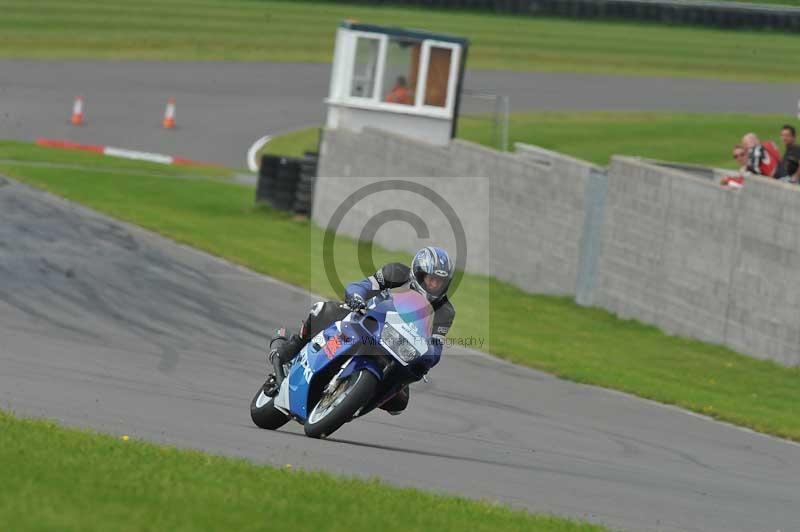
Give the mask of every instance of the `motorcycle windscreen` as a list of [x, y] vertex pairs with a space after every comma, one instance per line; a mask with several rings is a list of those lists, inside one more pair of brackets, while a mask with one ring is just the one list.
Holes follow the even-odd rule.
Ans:
[[425, 338], [430, 338], [433, 328], [433, 322], [434, 310], [427, 298], [415, 290], [407, 288], [400, 288], [391, 290], [394, 311], [398, 313], [403, 322], [413, 327]]

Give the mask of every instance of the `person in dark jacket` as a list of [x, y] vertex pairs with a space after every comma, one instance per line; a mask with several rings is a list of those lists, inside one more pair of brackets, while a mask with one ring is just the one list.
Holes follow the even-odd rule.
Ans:
[[[331, 323], [343, 318], [352, 310], [366, 309], [367, 301], [385, 289], [407, 287], [418, 292], [426, 297], [434, 311], [431, 343], [427, 353], [420, 357], [410, 368], [419, 380], [439, 362], [446, 337], [454, 320], [455, 309], [448, 299], [447, 294], [455, 272], [455, 267], [446, 251], [437, 247], [426, 247], [416, 253], [410, 267], [400, 263], [389, 263], [383, 266], [372, 275], [363, 280], [350, 283], [345, 290], [345, 304], [337, 301], [319, 302], [313, 305], [308, 317], [301, 324], [299, 333], [287, 338], [285, 329], [279, 329], [270, 343], [269, 361], [275, 371], [264, 387], [276, 392], [284, 378], [283, 365], [294, 359], [307, 342]], [[409, 398], [409, 389], [406, 385], [402, 391], [380, 407], [392, 413], [399, 413], [406, 408]]]
[[793, 173], [791, 173], [787, 167], [787, 159], [792, 158], [795, 160], [800, 160], [800, 146], [797, 145], [796, 130], [793, 126], [786, 124], [782, 126], [780, 133], [781, 141], [784, 146], [784, 154], [780, 161], [775, 174], [776, 178], [788, 177], [792, 177]]
[[781, 178], [780, 181], [795, 184], [800, 183], [800, 158], [795, 157], [792, 153], [786, 156], [785, 166], [787, 175]]

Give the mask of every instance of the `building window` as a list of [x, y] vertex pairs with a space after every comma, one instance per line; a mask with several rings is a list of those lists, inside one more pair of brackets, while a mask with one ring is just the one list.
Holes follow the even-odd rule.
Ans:
[[386, 48], [385, 64], [383, 75], [383, 91], [382, 100], [388, 103], [407, 105], [414, 105], [421, 46], [419, 42], [394, 38], [389, 38]]
[[376, 87], [375, 86], [378, 56], [379, 54], [379, 39], [366, 37], [358, 37], [356, 44], [352, 79], [350, 93], [350, 97], [367, 98], [373, 98]]
[[424, 105], [429, 106], [441, 107], [443, 108], [447, 106], [447, 100], [451, 71], [452, 53], [452, 49], [443, 47], [431, 46], [430, 48], [424, 99]]

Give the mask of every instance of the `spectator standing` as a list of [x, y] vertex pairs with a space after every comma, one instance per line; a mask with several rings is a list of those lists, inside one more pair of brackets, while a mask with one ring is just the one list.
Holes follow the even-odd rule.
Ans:
[[747, 148], [749, 157], [748, 162], [748, 170], [753, 173], [768, 177], [774, 177], [781, 156], [773, 142], [762, 144], [760, 140], [756, 134], [751, 132], [743, 136], [742, 140], [742, 144]]
[[781, 127], [780, 135], [781, 141], [784, 146], [784, 153], [775, 174], [775, 178], [790, 177], [794, 174], [787, 169], [787, 159], [792, 157], [796, 160], [800, 160], [800, 147], [796, 143], [796, 130], [793, 126], [786, 124]]

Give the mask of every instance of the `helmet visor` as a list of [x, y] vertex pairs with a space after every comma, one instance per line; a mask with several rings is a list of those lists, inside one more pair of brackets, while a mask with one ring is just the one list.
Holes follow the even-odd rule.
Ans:
[[448, 278], [435, 275], [430, 275], [423, 272], [419, 272], [416, 277], [419, 284], [425, 291], [434, 296], [439, 296], [446, 292], [449, 282]]

